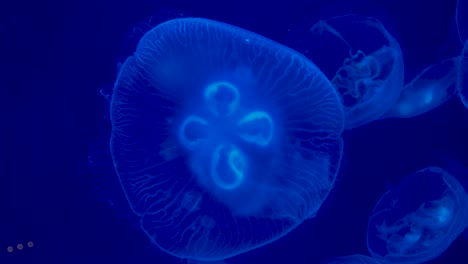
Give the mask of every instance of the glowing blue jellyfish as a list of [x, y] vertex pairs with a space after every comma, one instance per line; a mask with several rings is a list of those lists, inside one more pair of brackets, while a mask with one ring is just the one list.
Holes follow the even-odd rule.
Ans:
[[332, 259], [328, 264], [380, 264], [380, 262], [374, 258], [363, 255], [355, 254], [356, 255], [345, 256]]
[[367, 242], [369, 251], [374, 258], [386, 263], [422, 263], [436, 258], [447, 249], [450, 245], [464, 230], [468, 221], [468, 194], [456, 179], [444, 170], [437, 167], [429, 167], [411, 175], [403, 180], [397, 187], [384, 194], [377, 204], [372, 215], [369, 220], [368, 227]]
[[312, 62], [300, 54], [261, 36], [227, 24], [203, 19], [185, 18], [166, 22], [149, 31], [141, 40], [134, 55], [127, 59], [120, 72], [114, 88], [111, 109], [112, 132], [111, 147], [115, 168], [132, 209], [141, 219], [142, 228], [157, 246], [176, 257], [204, 261], [221, 260], [261, 246], [281, 237], [305, 220], [315, 215], [331, 189], [341, 160], [342, 148], [341, 134], [344, 126], [344, 116], [338, 95], [329, 81]]
[[404, 88], [397, 102], [393, 106], [381, 119], [394, 117], [405, 118], [409, 118], [420, 115], [433, 109], [444, 103], [455, 94], [459, 61], [459, 57], [456, 57], [445, 60], [440, 63], [432, 65], [424, 70], [409, 83]]
[[[403, 87], [404, 73], [404, 66], [402, 53], [399, 44], [378, 20], [374, 18], [355, 15], [344, 15], [346, 16], [335, 17], [317, 22], [311, 29], [310, 50], [305, 51], [307, 55], [324, 73], [333, 72], [329, 77], [333, 85], [340, 95], [345, 110], [345, 129], [356, 128], [379, 118], [391, 108], [397, 100]], [[340, 60], [340, 64], [332, 63]]]

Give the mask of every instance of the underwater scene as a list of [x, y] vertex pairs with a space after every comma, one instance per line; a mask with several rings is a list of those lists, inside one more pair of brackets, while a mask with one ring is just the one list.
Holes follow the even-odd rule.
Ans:
[[3, 203], [0, 263], [83, 264], [93, 263], [234, 264], [272, 263], [291, 264], [414, 264], [425, 263], [468, 264], [468, 0], [284, 0], [194, 1], [183, 0], [53, 1], [12, 4], [7, 7], [1, 29], [4, 70], [0, 84], [2, 123], [0, 130], [0, 154]]

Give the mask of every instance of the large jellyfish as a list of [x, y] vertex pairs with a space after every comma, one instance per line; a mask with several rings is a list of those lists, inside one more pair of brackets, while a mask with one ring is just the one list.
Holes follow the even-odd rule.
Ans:
[[205, 261], [221, 260], [264, 245], [283, 236], [306, 219], [314, 216], [332, 188], [341, 159], [342, 151], [341, 135], [344, 125], [344, 115], [338, 95], [322, 72], [309, 60], [299, 53], [254, 33], [224, 23], [196, 18], [170, 20], [154, 28], [141, 38], [135, 54], [128, 58], [122, 67], [115, 85], [111, 106], [111, 119], [112, 123], [111, 150], [115, 167], [131, 207], [141, 219], [141, 227], [159, 248], [177, 257]]
[[374, 258], [368, 256], [357, 254], [353, 255], [345, 256], [335, 258], [331, 260], [328, 264], [379, 264], [382, 262], [380, 262]]
[[308, 36], [300, 41], [299, 45], [306, 46], [307, 50], [303, 51], [331, 80], [333, 85], [340, 95], [345, 113], [345, 129], [356, 128], [379, 118], [390, 109], [397, 100], [403, 87], [404, 73], [404, 66], [402, 53], [399, 44], [395, 39], [385, 28], [380, 21], [374, 18], [355, 15], [346, 15], [319, 21], [312, 27]]
[[464, 230], [468, 221], [468, 195], [459, 182], [451, 175], [443, 169], [436, 167], [428, 167], [405, 178], [398, 186], [384, 194], [377, 204], [369, 220], [368, 227], [367, 242], [369, 251], [374, 258], [386, 263], [421, 263], [434, 259], [444, 252], [450, 245]]
[[443, 61], [437, 64], [432, 65], [424, 70], [409, 83], [404, 86], [404, 89], [400, 95], [398, 101], [392, 106], [388, 112], [381, 117], [381, 119], [394, 117], [405, 118], [409, 118], [420, 115], [433, 109], [444, 103], [454, 95], [456, 90], [457, 75], [459, 62], [459, 57], [455, 57]]

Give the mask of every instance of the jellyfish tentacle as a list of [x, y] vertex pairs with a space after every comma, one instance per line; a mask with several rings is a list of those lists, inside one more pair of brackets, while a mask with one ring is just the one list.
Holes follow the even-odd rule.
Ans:
[[[317, 51], [311, 50], [306, 54], [313, 61], [318, 63], [319, 67], [326, 69], [326, 73], [339, 94], [345, 110], [345, 129], [352, 129], [378, 119], [389, 110], [396, 101], [403, 87], [404, 68], [402, 51], [398, 42], [386, 29], [380, 21], [375, 18], [350, 14], [331, 18], [320, 21], [314, 25], [310, 31], [312, 41], [311, 46], [318, 46]], [[337, 63], [330, 63], [330, 58], [344, 58], [341, 60], [337, 59]], [[337, 69], [329, 65], [339, 65]]]

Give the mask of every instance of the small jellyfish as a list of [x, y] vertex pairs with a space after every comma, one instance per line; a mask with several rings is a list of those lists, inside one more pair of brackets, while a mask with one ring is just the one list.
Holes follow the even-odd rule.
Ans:
[[424, 70], [409, 83], [404, 86], [404, 89], [401, 93], [398, 100], [391, 108], [386, 114], [379, 119], [398, 117], [399, 118], [410, 118], [420, 115], [433, 109], [444, 103], [454, 95], [456, 91], [456, 87], [459, 59], [459, 57], [455, 57], [443, 61], [437, 64], [432, 65]]
[[396, 187], [384, 194], [377, 204], [369, 220], [367, 238], [368, 249], [373, 257], [384, 263], [421, 263], [434, 259], [444, 252], [458, 236], [462, 233], [466, 226], [468, 217], [468, 195], [459, 182], [451, 175], [443, 169], [436, 167], [428, 167], [407, 177]]
[[379, 118], [389, 110], [397, 100], [403, 88], [404, 72], [403, 58], [399, 43], [395, 39], [385, 28], [380, 21], [374, 18], [355, 15], [346, 15], [319, 21], [311, 28], [308, 40], [310, 48], [306, 54], [330, 79], [333, 85], [339, 94], [345, 111], [345, 129], [356, 128]]
[[141, 219], [141, 227], [157, 246], [166, 252], [180, 258], [195, 261], [218, 261], [256, 248], [280, 238], [305, 220], [315, 215], [332, 187], [341, 161], [342, 149], [341, 134], [344, 128], [344, 115], [340, 99], [331, 83], [311, 61], [295, 51], [256, 34], [224, 23], [198, 18], [183, 18], [165, 22], [146, 33], [140, 41], [135, 53], [126, 60], [118, 75], [111, 103], [112, 132], [110, 145], [115, 168], [131, 208]]
[[353, 255], [345, 256], [335, 258], [331, 260], [328, 264], [380, 264], [381, 262], [374, 258], [368, 256], [357, 254]]

